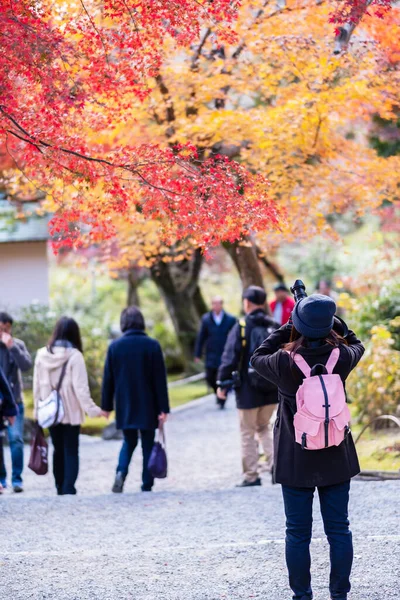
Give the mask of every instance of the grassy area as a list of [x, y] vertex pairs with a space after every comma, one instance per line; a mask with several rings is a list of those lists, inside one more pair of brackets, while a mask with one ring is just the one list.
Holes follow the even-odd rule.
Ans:
[[[357, 450], [359, 457], [361, 468], [363, 470], [396, 471], [400, 471], [400, 432], [397, 428], [392, 430], [374, 431], [366, 431], [360, 440], [357, 444]], [[354, 427], [353, 431], [356, 439], [359, 427]]]
[[[174, 408], [201, 397], [208, 393], [207, 387], [205, 381], [201, 381], [172, 388], [169, 392], [171, 408]], [[86, 417], [84, 425], [82, 427], [82, 433], [90, 435], [100, 435], [107, 423], [104, 419], [92, 418]], [[31, 390], [26, 390], [24, 393], [25, 400], [26, 418], [33, 418], [33, 399]], [[111, 421], [113, 417], [111, 416]]]

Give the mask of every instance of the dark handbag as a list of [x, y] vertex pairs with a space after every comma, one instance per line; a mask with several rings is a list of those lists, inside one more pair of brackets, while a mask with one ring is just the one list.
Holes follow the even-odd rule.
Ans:
[[37, 424], [36, 429], [31, 445], [31, 452], [28, 467], [38, 475], [43, 475], [47, 474], [48, 470], [48, 445], [45, 437], [43, 431], [42, 427]]
[[160, 426], [158, 430], [156, 440], [153, 447], [151, 455], [149, 460], [148, 467], [151, 474], [154, 478], [162, 479], [167, 477], [168, 466], [167, 461], [165, 438], [165, 435], [163, 426]]

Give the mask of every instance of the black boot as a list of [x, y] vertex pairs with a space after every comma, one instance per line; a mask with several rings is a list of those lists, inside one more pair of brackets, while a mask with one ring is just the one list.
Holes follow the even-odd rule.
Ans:
[[217, 398], [217, 403], [220, 409], [223, 410], [225, 408], [226, 400], [221, 399]]
[[114, 483], [112, 488], [112, 492], [115, 493], [122, 493], [124, 485], [125, 477], [121, 472], [117, 472]]
[[262, 484], [261, 480], [262, 479], [258, 478], [254, 481], [250, 482], [246, 480], [245, 480], [240, 484], [239, 484], [235, 487], [243, 488], [250, 487], [261, 486]]

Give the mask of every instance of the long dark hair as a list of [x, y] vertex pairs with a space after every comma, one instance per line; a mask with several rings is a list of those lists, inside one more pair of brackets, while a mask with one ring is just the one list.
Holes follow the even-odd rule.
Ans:
[[83, 348], [79, 325], [75, 320], [69, 317], [63, 316], [57, 322], [47, 347], [52, 354], [56, 340], [68, 341], [83, 354]]
[[[309, 347], [309, 341], [306, 337], [296, 330], [296, 328], [292, 325], [291, 333], [290, 342], [284, 346], [284, 350], [288, 351], [292, 359], [301, 347]], [[330, 344], [334, 347], [339, 347], [340, 344], [348, 345], [346, 339], [341, 336], [332, 329], [328, 335], [324, 340], [324, 343]]]

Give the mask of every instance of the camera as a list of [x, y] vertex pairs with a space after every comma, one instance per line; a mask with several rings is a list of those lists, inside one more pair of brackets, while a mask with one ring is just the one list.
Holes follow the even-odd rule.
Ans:
[[307, 297], [306, 289], [305, 285], [302, 280], [298, 279], [294, 282], [294, 283], [290, 290], [294, 297], [294, 299], [296, 303], [303, 299], [303, 298]]

